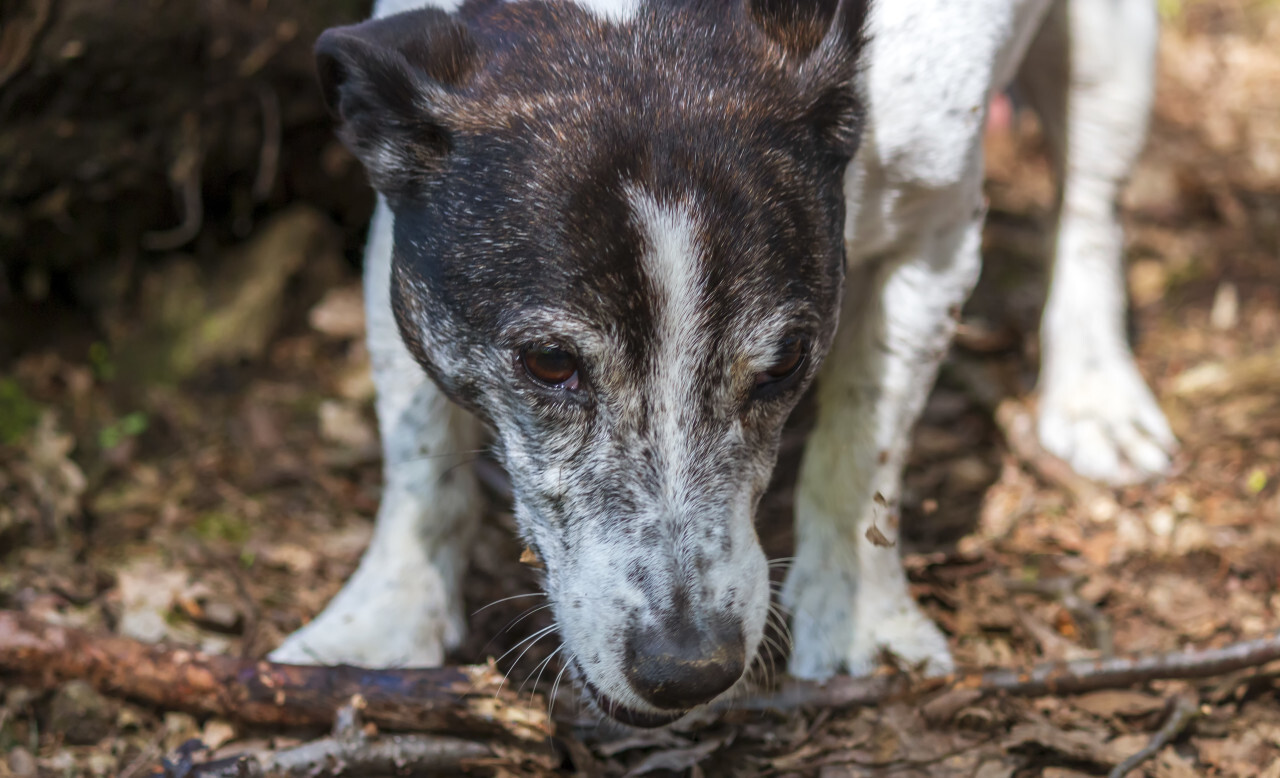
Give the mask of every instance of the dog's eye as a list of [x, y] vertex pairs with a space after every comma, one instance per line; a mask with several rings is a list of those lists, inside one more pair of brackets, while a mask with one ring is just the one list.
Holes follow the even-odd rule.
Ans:
[[775, 361], [769, 368], [756, 374], [755, 379], [755, 384], [757, 391], [781, 387], [784, 383], [798, 374], [807, 357], [807, 345], [803, 339], [797, 336], [793, 336], [782, 341], [775, 356]]
[[579, 370], [576, 357], [571, 353], [557, 346], [549, 344], [532, 344], [521, 348], [518, 353], [518, 358], [528, 375], [537, 382], [551, 387], [566, 389], [572, 391], [579, 388]]

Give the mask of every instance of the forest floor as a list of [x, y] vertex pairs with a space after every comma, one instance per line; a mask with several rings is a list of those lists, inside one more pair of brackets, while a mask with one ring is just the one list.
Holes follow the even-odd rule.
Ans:
[[[1156, 113], [1150, 143], [1123, 201], [1136, 354], [1182, 444], [1173, 475], [1155, 484], [1087, 494], [1047, 482], [1003, 443], [986, 395], [1028, 397], [1033, 386], [1051, 184], [1034, 120], [1025, 116], [989, 139], [988, 267], [916, 437], [903, 505], [914, 594], [948, 633], [957, 661], [968, 667], [1020, 667], [1047, 660], [1218, 646], [1280, 630], [1280, 6], [1258, 0], [1211, 0], [1177, 10], [1164, 27]], [[295, 316], [228, 319], [257, 344], [177, 381], [152, 380], [79, 318], [53, 324], [43, 343], [0, 368], [0, 606], [66, 624], [249, 657], [263, 655], [321, 609], [355, 567], [370, 534], [379, 496], [380, 473], [356, 267], [336, 260], [310, 293], [288, 278], [265, 281], [308, 305]], [[983, 776], [1100, 776], [1145, 745], [1181, 696], [1195, 699], [1198, 713], [1136, 774], [1170, 778], [1201, 775], [1280, 777], [1280, 666], [1258, 673], [1064, 697], [996, 698], [939, 709], [904, 700], [864, 709], [741, 715], [696, 729], [644, 733], [621, 740], [565, 732], [592, 741], [593, 770], [606, 774]], [[320, 733], [267, 731], [103, 697], [76, 682], [50, 689], [0, 675], [0, 775], [147, 775], [160, 756], [195, 736], [222, 755], [298, 741]], [[468, 610], [536, 588], [536, 576], [520, 563], [507, 506], [496, 495], [467, 579]], [[499, 657], [547, 623], [536, 615], [504, 630], [524, 609], [517, 599], [477, 613], [458, 663]], [[796, 432], [765, 510], [770, 552], [784, 557]], [[498, 663], [516, 685], [537, 686], [536, 669], [556, 645], [550, 637]], [[310, 211], [279, 216], [278, 229], [324, 233]], [[182, 267], [156, 282], [169, 290]]]

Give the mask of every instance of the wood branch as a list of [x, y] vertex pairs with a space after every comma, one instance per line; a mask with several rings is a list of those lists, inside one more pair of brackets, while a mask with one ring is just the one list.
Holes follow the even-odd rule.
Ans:
[[983, 694], [1002, 693], [1017, 696], [1063, 695], [1134, 686], [1158, 680], [1211, 678], [1280, 661], [1280, 631], [1270, 637], [1234, 643], [1217, 649], [1194, 650], [1105, 659], [1090, 659], [1046, 663], [1027, 669], [999, 669], [982, 672], [963, 672], [932, 679], [914, 680], [902, 673], [888, 673], [866, 677], [837, 677], [823, 684], [791, 680], [776, 692], [734, 699], [727, 707], [757, 710], [781, 710], [805, 707], [835, 708], [878, 704], [893, 699], [949, 689], [975, 690]]
[[1161, 749], [1173, 742], [1200, 713], [1198, 699], [1185, 695], [1178, 695], [1164, 724], [1144, 747], [1118, 765], [1108, 774], [1108, 778], [1124, 778], [1146, 761], [1158, 754]]
[[406, 731], [509, 735], [520, 740], [543, 742], [554, 732], [545, 703], [538, 695], [519, 695], [502, 685], [502, 676], [491, 666], [464, 666], [426, 669], [372, 670], [347, 666], [312, 667], [284, 665], [143, 643], [132, 639], [52, 625], [20, 612], [0, 610], [0, 670], [30, 676], [47, 687], [71, 679], [84, 679], [104, 693], [118, 694], [162, 707], [231, 718], [249, 724], [286, 726], [331, 725], [337, 710], [358, 695], [363, 698], [362, 718], [380, 727]]
[[[162, 707], [223, 716], [253, 725], [330, 725], [341, 707], [359, 696], [363, 719], [381, 727], [406, 731], [504, 734], [528, 742], [545, 743], [555, 730], [543, 702], [535, 694], [527, 700], [502, 686], [501, 676], [491, 665], [402, 670], [371, 670], [349, 667], [300, 667], [173, 649], [115, 636], [92, 635], [79, 629], [51, 625], [23, 613], [0, 610], [0, 671], [24, 674], [47, 687], [69, 679], [85, 679], [102, 692], [120, 694]], [[933, 679], [914, 679], [906, 673], [886, 673], [865, 677], [837, 677], [823, 684], [792, 680], [773, 692], [741, 696], [724, 702], [719, 709], [784, 710], [809, 707], [838, 708], [866, 705], [950, 689], [1024, 696], [1061, 695], [1128, 687], [1159, 680], [1210, 678], [1280, 661], [1280, 634], [1212, 649], [1182, 651], [1132, 657], [1045, 663], [1031, 668], [964, 672]]]
[[460, 771], [477, 764], [494, 762], [494, 754], [488, 745], [458, 738], [411, 734], [352, 740], [333, 737], [324, 738], [291, 748], [257, 754], [248, 754], [191, 765], [184, 773], [188, 778], [257, 778], [261, 776], [378, 775], [432, 775]]

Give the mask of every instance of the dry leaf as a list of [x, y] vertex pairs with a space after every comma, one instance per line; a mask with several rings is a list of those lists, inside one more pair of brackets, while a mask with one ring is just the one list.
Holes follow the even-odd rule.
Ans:
[[544, 566], [541, 560], [531, 548], [525, 546], [519, 558], [519, 562], [543, 570]]
[[866, 533], [867, 540], [876, 546], [880, 547], [889, 548], [895, 546], [895, 542], [889, 541], [887, 537], [882, 533], [876, 525], [872, 524], [868, 529]]
[[1105, 718], [1117, 715], [1131, 717], [1152, 713], [1163, 709], [1166, 705], [1165, 701], [1157, 696], [1136, 691], [1122, 690], [1105, 690], [1077, 696], [1071, 700], [1071, 704], [1094, 715]]
[[356, 339], [365, 336], [365, 318], [362, 287], [358, 283], [332, 289], [309, 311], [308, 320], [313, 329], [331, 337]]

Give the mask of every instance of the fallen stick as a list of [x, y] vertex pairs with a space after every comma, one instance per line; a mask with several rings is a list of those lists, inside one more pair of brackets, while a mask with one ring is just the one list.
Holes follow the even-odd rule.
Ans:
[[1109, 774], [1107, 778], [1125, 778], [1144, 762], [1158, 754], [1165, 746], [1170, 744], [1180, 736], [1187, 727], [1199, 714], [1199, 705], [1198, 700], [1189, 696], [1179, 695], [1176, 700], [1164, 724], [1152, 737], [1148, 744], [1115, 767]]
[[878, 704], [894, 698], [949, 689], [972, 690], [985, 694], [999, 693], [1027, 697], [1086, 693], [1104, 689], [1123, 688], [1159, 680], [1210, 678], [1280, 661], [1280, 631], [1268, 637], [1235, 643], [1216, 649], [1178, 651], [1140, 656], [1044, 663], [1028, 669], [998, 669], [981, 672], [962, 672], [940, 677], [913, 681], [903, 673], [891, 673], [862, 677], [836, 677], [824, 683], [789, 681], [775, 692], [741, 697], [726, 703], [727, 707], [757, 710], [782, 710], [806, 707], [835, 708]]
[[182, 774], [192, 778], [260, 778], [266, 776], [370, 775], [434, 775], [457, 772], [495, 759], [492, 751], [484, 744], [457, 738], [410, 734], [385, 736], [374, 739], [345, 740], [337, 737], [326, 737], [291, 748], [257, 754], [247, 754], [191, 765], [184, 770], [170, 770], [163, 775]]
[[247, 724], [283, 726], [331, 725], [337, 710], [357, 696], [363, 698], [362, 718], [382, 728], [423, 732], [505, 734], [528, 742], [544, 742], [554, 731], [545, 703], [537, 696], [519, 695], [503, 686], [501, 674], [489, 665], [422, 669], [372, 670], [347, 666], [293, 666], [168, 647], [51, 624], [20, 612], [0, 610], [0, 670], [31, 676], [46, 687], [71, 679], [85, 679], [101, 692], [118, 694], [162, 707], [231, 718]]
[[[71, 679], [85, 679], [104, 693], [117, 693], [163, 707], [224, 716], [249, 724], [329, 726], [340, 708], [359, 695], [363, 719], [384, 728], [424, 732], [501, 732], [523, 740], [545, 742], [554, 730], [545, 705], [536, 696], [528, 702], [502, 686], [500, 674], [489, 665], [400, 670], [371, 670], [349, 667], [301, 667], [212, 655], [186, 649], [171, 649], [117, 636], [92, 635], [79, 629], [51, 625], [23, 613], [0, 610], [0, 670], [32, 676], [47, 687]], [[909, 695], [952, 689], [1025, 696], [1072, 694], [1132, 686], [1158, 680], [1210, 678], [1280, 661], [1280, 633], [1215, 649], [1179, 651], [1139, 656], [1046, 663], [1029, 668], [965, 672], [914, 681], [905, 673], [887, 673], [865, 677], [840, 676], [823, 683], [788, 681], [775, 691], [736, 697], [717, 706], [722, 709], [785, 710], [806, 707], [838, 708], [877, 704]]]

